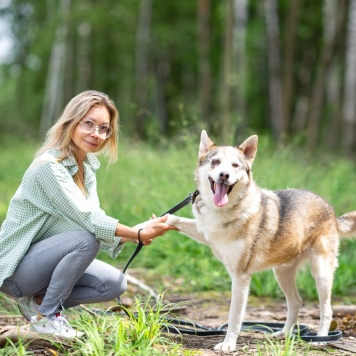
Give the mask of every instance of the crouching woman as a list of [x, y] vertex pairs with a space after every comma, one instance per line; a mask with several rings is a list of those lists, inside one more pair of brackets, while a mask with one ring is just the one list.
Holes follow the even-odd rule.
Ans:
[[[119, 270], [95, 258], [99, 250], [107, 251], [112, 257], [116, 257], [126, 241], [138, 241], [138, 229], [121, 224], [116, 218], [108, 216], [100, 207], [96, 186], [96, 172], [99, 167], [98, 154], [107, 153], [113, 162], [117, 158], [118, 112], [112, 100], [105, 94], [90, 90], [77, 95], [68, 103], [59, 119], [49, 131], [45, 141], [32, 163], [25, 173], [21, 183], [10, 203], [6, 218], [1, 227], [0, 234], [0, 291], [18, 299], [20, 311], [30, 322], [32, 330], [69, 338], [80, 336], [80, 332], [73, 329], [61, 313], [64, 308], [70, 308], [80, 304], [110, 301], [120, 296], [126, 290], [126, 281], [124, 276]], [[165, 223], [167, 217], [151, 219], [140, 233], [140, 239], [146, 246], [155, 238], [174, 228]]]

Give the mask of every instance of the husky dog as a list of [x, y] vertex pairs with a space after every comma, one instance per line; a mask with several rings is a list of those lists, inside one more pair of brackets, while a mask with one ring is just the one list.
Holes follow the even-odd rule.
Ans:
[[173, 225], [182, 233], [197, 241], [210, 246], [214, 254], [225, 266], [232, 279], [232, 292], [227, 331], [224, 341], [215, 346], [215, 350], [226, 352], [235, 350], [237, 338], [240, 331], [247, 302], [250, 281], [252, 273], [272, 268], [275, 276], [286, 298], [288, 310], [287, 319], [283, 329], [273, 335], [280, 338], [289, 333], [296, 323], [302, 300], [297, 290], [295, 280], [298, 267], [305, 259], [309, 259], [312, 273], [316, 283], [320, 304], [320, 323], [318, 336], [327, 336], [332, 317], [331, 300], [331, 292], [334, 272], [336, 268], [339, 243], [339, 236], [356, 236], [356, 210], [336, 219], [333, 209], [325, 200], [309, 191], [294, 189], [271, 191], [259, 188], [252, 178], [251, 167], [256, 154], [258, 138], [256, 135], [249, 137], [239, 147], [216, 146], [203, 129], [201, 136], [198, 165], [195, 174], [195, 180], [199, 192], [193, 204], [194, 220], [170, 215], [166, 223]]

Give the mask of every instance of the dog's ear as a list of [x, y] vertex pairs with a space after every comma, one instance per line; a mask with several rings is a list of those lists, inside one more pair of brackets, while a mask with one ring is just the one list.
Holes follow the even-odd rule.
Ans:
[[252, 135], [254, 136], [251, 136], [247, 139], [238, 147], [243, 153], [247, 160], [252, 164], [254, 160], [257, 150], [258, 136], [256, 135]]
[[216, 147], [215, 143], [209, 138], [205, 130], [202, 130], [201, 134], [201, 138], [199, 148], [199, 157], [204, 156], [208, 153], [208, 151], [214, 147]]

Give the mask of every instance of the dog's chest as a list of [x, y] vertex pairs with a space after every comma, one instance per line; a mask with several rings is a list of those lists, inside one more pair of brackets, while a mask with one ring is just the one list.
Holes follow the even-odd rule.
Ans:
[[220, 241], [217, 239], [212, 239], [209, 242], [209, 246], [210, 246], [214, 254], [225, 266], [229, 272], [235, 271], [239, 268], [240, 262], [245, 254], [244, 247], [245, 247], [244, 240], [240, 239], [241, 240], [230, 240], [220, 239]]
[[207, 215], [201, 216], [197, 219], [198, 229], [203, 232], [206, 241], [212, 250], [214, 254], [226, 267], [229, 271], [236, 269], [245, 253], [245, 239], [237, 237], [236, 230], [232, 227], [226, 226], [219, 218], [219, 216], [206, 214]]

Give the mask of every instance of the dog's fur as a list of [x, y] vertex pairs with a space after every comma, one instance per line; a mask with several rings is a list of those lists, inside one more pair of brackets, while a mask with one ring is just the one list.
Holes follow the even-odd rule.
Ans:
[[286, 297], [288, 312], [286, 323], [282, 332], [276, 333], [275, 337], [282, 337], [291, 330], [296, 323], [302, 300], [296, 288], [295, 279], [298, 266], [307, 258], [310, 262], [312, 274], [316, 282], [320, 305], [320, 325], [318, 335], [323, 336], [327, 335], [332, 317], [331, 300], [331, 292], [334, 273], [336, 266], [340, 236], [356, 236], [356, 211], [344, 215], [336, 219], [333, 209], [325, 200], [309, 191], [294, 189], [270, 191], [258, 187], [252, 177], [251, 168], [257, 149], [258, 136], [251, 136], [238, 147], [218, 147], [211, 141], [206, 132], [202, 131], [199, 152], [199, 160], [195, 175], [196, 182], [199, 193], [193, 206], [194, 220], [170, 215], [166, 223], [176, 226], [180, 232], [202, 243], [209, 245], [217, 258], [224, 264], [232, 279], [232, 292], [227, 334], [223, 342], [216, 345], [214, 349], [226, 352], [235, 350], [237, 338], [243, 321], [247, 300], [251, 275], [252, 273], [272, 268], [279, 284]]

